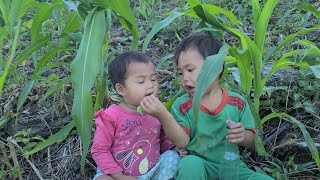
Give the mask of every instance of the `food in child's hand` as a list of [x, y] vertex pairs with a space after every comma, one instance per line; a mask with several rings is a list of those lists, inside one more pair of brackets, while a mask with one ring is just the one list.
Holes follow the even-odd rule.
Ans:
[[137, 112], [138, 112], [142, 115], [143, 115], [143, 111], [141, 107], [142, 106], [138, 106], [137, 108]]

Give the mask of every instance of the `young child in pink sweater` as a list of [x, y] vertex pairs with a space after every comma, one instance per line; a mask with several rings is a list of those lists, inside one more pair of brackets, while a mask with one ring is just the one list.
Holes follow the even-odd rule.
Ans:
[[[150, 58], [141, 52], [136, 52], [130, 51], [121, 54], [110, 63], [109, 70], [109, 74], [112, 84], [117, 92], [124, 100], [118, 104], [113, 104], [104, 110], [99, 110], [95, 115], [96, 130], [94, 136], [91, 152], [93, 158], [97, 165], [97, 173], [94, 179], [100, 179], [131, 180], [135, 179], [144, 180], [150, 179], [155, 180], [164, 180], [171, 179], [174, 175], [178, 163], [180, 159], [179, 155], [176, 151], [172, 150], [175, 146], [165, 135], [159, 120], [148, 114], [137, 112], [137, 108], [144, 97], [158, 94], [158, 85], [156, 72]], [[181, 156], [185, 155], [186, 151], [180, 150]]]

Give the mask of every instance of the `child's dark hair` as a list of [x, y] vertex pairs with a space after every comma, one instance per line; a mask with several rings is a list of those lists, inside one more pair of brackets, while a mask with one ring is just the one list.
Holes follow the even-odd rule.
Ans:
[[135, 62], [148, 63], [152, 62], [150, 57], [149, 57], [143, 53], [138, 51], [128, 51], [123, 53], [122, 53], [113, 60], [111, 62], [109, 66], [109, 76], [111, 80], [113, 87], [115, 87], [116, 83], [118, 83], [123, 84], [125, 80], [128, 77], [125, 77], [127, 70], [128, 67], [131, 62]]
[[191, 35], [190, 35], [183, 39], [178, 45], [177, 49], [175, 53], [175, 60], [176, 64], [178, 64], [178, 60], [180, 55], [182, 51], [185, 51], [189, 49], [189, 48], [193, 48], [199, 52], [203, 57], [205, 60], [208, 56], [212, 55], [217, 54], [222, 45], [223, 44], [212, 36], [204, 33], [196, 33]]

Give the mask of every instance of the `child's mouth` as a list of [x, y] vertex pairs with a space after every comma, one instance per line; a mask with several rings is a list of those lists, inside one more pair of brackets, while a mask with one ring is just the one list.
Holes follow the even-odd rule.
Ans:
[[150, 94], [146, 94], [145, 97], [148, 96], [152, 95], [154, 93], [148, 93]]
[[185, 86], [186, 90], [190, 92], [191, 93], [193, 93], [195, 88], [192, 86], [187, 86], [189, 85]]

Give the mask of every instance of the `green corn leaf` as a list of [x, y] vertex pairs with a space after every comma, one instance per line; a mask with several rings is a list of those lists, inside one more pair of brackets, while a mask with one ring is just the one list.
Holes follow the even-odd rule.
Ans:
[[[100, 109], [103, 102], [104, 97], [105, 95], [109, 96], [108, 91], [106, 80], [107, 79], [105, 71], [105, 67], [103, 62], [101, 62], [101, 65], [99, 67], [99, 71], [98, 76], [96, 82], [96, 97], [95, 101], [94, 110], [95, 112], [99, 110]], [[105, 45], [108, 43], [104, 43], [103, 49], [105, 49]], [[106, 58], [101, 58], [104, 59]]]
[[250, 1], [252, 2], [252, 9], [253, 23], [255, 26], [258, 22], [258, 20], [260, 16], [261, 12], [261, 8], [259, 2], [259, 0], [254, 0]]
[[175, 12], [170, 13], [170, 15], [161, 21], [155, 24], [152, 29], [148, 34], [144, 41], [142, 49], [142, 52], [145, 52], [147, 47], [151, 40], [157, 32], [158, 32], [162, 29], [166, 27], [170, 24], [176, 19], [181, 16], [185, 14], [183, 13], [177, 12], [173, 11]]
[[257, 135], [255, 135], [255, 139], [254, 140], [255, 144], [255, 148], [258, 153], [259, 156], [267, 156], [268, 154], [265, 149], [262, 142], [261, 138]]
[[71, 74], [72, 82], [74, 90], [74, 98], [72, 110], [72, 117], [75, 122], [75, 124], [80, 135], [83, 146], [83, 154], [81, 158], [81, 172], [84, 173], [85, 158], [88, 152], [89, 146], [91, 141], [91, 137], [93, 118], [93, 108], [91, 90], [97, 76], [98, 70], [102, 60], [102, 49], [105, 36], [106, 32], [106, 28], [105, 11], [97, 11], [95, 7], [88, 15], [85, 21], [84, 34], [80, 44], [80, 47], [76, 56], [71, 65]]
[[297, 125], [300, 129], [303, 135], [309, 149], [312, 155], [312, 156], [316, 163], [318, 168], [320, 168], [320, 162], [319, 153], [312, 139], [305, 126], [305, 125], [295, 118], [285, 113], [272, 113], [266, 116], [262, 119], [262, 123], [264, 123], [269, 120], [276, 117], [283, 118], [287, 121]]
[[88, 12], [93, 8], [88, 7], [87, 5], [82, 2], [83, 3], [81, 3], [77, 6], [77, 10], [81, 18], [81, 19], [85, 20], [88, 15]]
[[249, 105], [251, 111], [255, 121], [256, 127], [262, 132], [263, 132], [263, 128], [261, 120], [259, 113], [259, 107], [256, 107], [255, 105], [250, 98], [249, 95], [244, 95], [244, 97], [247, 101]]
[[5, 24], [9, 24], [9, 17], [10, 13], [9, 4], [6, 2], [8, 1], [0, 0], [0, 9], [3, 19], [5, 23]]
[[69, 16], [69, 18], [64, 27], [61, 33], [61, 35], [63, 35], [74, 32], [75, 31], [80, 27], [80, 20], [79, 16], [77, 12], [72, 12]]
[[314, 48], [319, 49], [316, 44], [316, 43], [313, 42], [308, 40], [299, 40], [295, 42], [292, 44], [296, 44], [304, 46], [310, 48]]
[[16, 60], [15, 64], [17, 65], [25, 61], [32, 53], [41, 48], [45, 46], [50, 39], [50, 37], [45, 37], [45, 38], [37, 40], [38, 41], [35, 41], [28, 45], [16, 59]]
[[[254, 101], [256, 107], [258, 107], [260, 106], [258, 102], [259, 102], [258, 99], [260, 98], [262, 91], [263, 87], [261, 81], [262, 62], [262, 53], [258, 47], [249, 37], [245, 36], [245, 41], [248, 47], [249, 53], [250, 51], [251, 62], [253, 67], [254, 85]], [[247, 95], [249, 95], [248, 93]]]
[[20, 12], [23, 6], [21, 5], [25, 4], [19, 0], [12, 0], [11, 3], [11, 5], [9, 17], [9, 32], [11, 36], [13, 36], [14, 30], [14, 26], [17, 22], [17, 20], [19, 17]]
[[[212, 25], [223, 30], [227, 30], [225, 26], [220, 21], [216, 16], [212, 15], [208, 12], [207, 11], [202, 5], [198, 5], [194, 7], [193, 6], [193, 10], [199, 18]], [[190, 13], [189, 11], [188, 15]]]
[[219, 51], [219, 53], [214, 55], [208, 56], [205, 60], [203, 64], [200, 72], [198, 76], [195, 88], [192, 105], [196, 123], [198, 121], [199, 115], [200, 103], [205, 92], [211, 83], [217, 78], [220, 73], [220, 69], [221, 71], [223, 66], [225, 56], [227, 55], [229, 47], [228, 45], [223, 45]]
[[261, 52], [263, 52], [265, 37], [266, 32], [270, 17], [273, 11], [279, 0], [269, 0], [271, 1], [266, 1], [266, 3], [262, 11], [256, 24], [255, 31], [254, 40], [257, 46]]
[[245, 94], [249, 94], [251, 90], [252, 86], [252, 79], [253, 77], [251, 71], [251, 57], [249, 51], [240, 52], [235, 48], [230, 48], [230, 52], [232, 56], [236, 58], [237, 67], [239, 68], [240, 77], [241, 81], [241, 87]]
[[306, 68], [310, 66], [305, 62], [302, 62], [296, 63], [289, 61], [286, 56], [285, 56], [281, 58], [277, 61], [275, 63], [272, 68], [268, 74], [268, 75], [263, 78], [261, 84], [262, 82], [262, 86], [264, 86], [267, 80], [270, 79], [271, 76], [277, 71], [281, 69], [285, 68], [289, 66], [298, 66]]
[[17, 111], [19, 111], [26, 99], [31, 90], [35, 84], [36, 84], [40, 77], [39, 73], [42, 71], [49, 61], [53, 59], [53, 58], [59, 51], [66, 50], [71, 50], [70, 48], [60, 47], [56, 47], [47, 52], [41, 59], [37, 66], [36, 67], [34, 73], [33, 71], [32, 79], [24, 88], [20, 94], [19, 97], [17, 107]]
[[137, 27], [132, 10], [131, 9], [128, 0], [107, 0], [109, 1], [101, 0], [92, 0], [93, 5], [96, 6], [105, 8], [109, 8], [116, 12], [122, 25], [127, 29], [131, 31], [133, 35], [133, 40], [131, 48], [131, 50], [136, 50], [138, 41], [138, 34]]
[[316, 7], [309, 4], [305, 4], [297, 8], [307, 11], [308, 11], [314, 14], [314, 16], [317, 16], [315, 17], [320, 18], [320, 11], [318, 11]]
[[5, 81], [10, 68], [14, 59], [17, 45], [19, 39], [19, 35], [21, 26], [21, 19], [19, 19], [18, 22], [15, 32], [15, 33], [12, 45], [10, 49], [10, 55], [8, 61], [7, 61], [3, 71], [0, 76], [0, 98], [2, 95], [2, 93], [4, 86]]
[[212, 25], [216, 28], [223, 30], [236, 37], [239, 38], [243, 49], [246, 49], [247, 47], [245, 41], [245, 39], [246, 35], [233, 28], [223, 25], [221, 21], [214, 15], [212, 15], [201, 5], [199, 5], [194, 7], [191, 9], [186, 13], [187, 16], [196, 17], [197, 17], [208, 23]]
[[173, 97], [166, 102], [164, 104], [166, 108], [170, 113], [171, 111], [171, 109], [172, 105], [176, 99], [185, 93], [186, 92], [182, 89], [181, 89], [173, 96], [175, 97]]
[[72, 129], [73, 129], [75, 125], [74, 121], [71, 121], [56, 133], [55, 134], [50, 136], [49, 138], [44, 141], [40, 143], [30, 151], [25, 152], [23, 155], [26, 157], [27, 157], [49, 146], [55, 143], [59, 143], [66, 139]]
[[301, 35], [302, 36], [308, 33], [312, 32], [319, 31], [320, 29], [319, 27], [315, 27], [311, 28], [306, 28], [302, 29], [299, 31], [286, 36], [281, 42], [280, 41], [276, 47], [274, 47], [270, 48], [264, 57], [263, 63], [264, 61], [264, 63], [271, 59], [272, 55], [276, 52], [283, 48], [283, 47], [292, 43], [294, 43], [293, 42], [297, 36]]
[[35, 80], [31, 80], [23, 89], [20, 93], [19, 96], [17, 106], [17, 112], [21, 111], [20, 110], [20, 109], [27, 98], [27, 96], [30, 92], [33, 86], [37, 83], [37, 79]]
[[192, 7], [196, 7], [194, 6], [200, 5], [201, 2], [198, 0], [187, 0], [187, 3]]
[[41, 72], [48, 63], [49, 61], [53, 59], [58, 52], [64, 51], [68, 51], [72, 50], [71, 48], [61, 47], [53, 47], [55, 48], [51, 49], [42, 57], [37, 65], [33, 74], [36, 75]]
[[58, 91], [59, 90], [63, 89], [63, 87], [66, 83], [67, 84], [71, 83], [71, 77], [67, 77], [63, 79], [62, 78], [61, 82], [49, 89], [43, 96], [39, 101], [39, 102], [43, 102], [48, 97], [52, 94]]
[[203, 4], [202, 7], [211, 15], [221, 14], [226, 16], [230, 21], [231, 22], [235, 25], [237, 26], [239, 25], [238, 21], [236, 17], [232, 12], [219, 7], [214, 5], [208, 4]]

